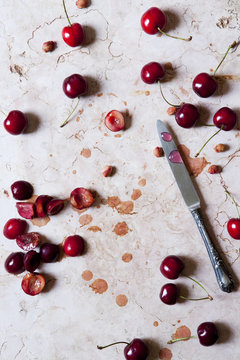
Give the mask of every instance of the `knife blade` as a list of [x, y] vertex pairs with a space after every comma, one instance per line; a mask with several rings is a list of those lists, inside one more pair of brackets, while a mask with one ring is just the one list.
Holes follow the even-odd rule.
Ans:
[[157, 120], [157, 130], [164, 152], [183, 198], [195, 221], [202, 237], [215, 273], [218, 284], [222, 291], [229, 293], [234, 289], [234, 281], [223, 260], [216, 249], [204, 223], [204, 221], [200, 209], [201, 206], [199, 197], [182, 158], [179, 152], [171, 134], [165, 124], [161, 120]]

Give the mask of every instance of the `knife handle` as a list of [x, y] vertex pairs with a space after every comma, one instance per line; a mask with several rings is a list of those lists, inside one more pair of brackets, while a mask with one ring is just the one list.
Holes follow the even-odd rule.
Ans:
[[191, 212], [195, 221], [197, 225], [204, 242], [216, 276], [218, 284], [222, 291], [229, 293], [234, 289], [234, 283], [233, 279], [226, 266], [223, 260], [220, 256], [214, 245], [206, 228], [204, 224], [203, 218], [201, 214], [199, 209], [195, 209], [197, 210], [192, 210]]

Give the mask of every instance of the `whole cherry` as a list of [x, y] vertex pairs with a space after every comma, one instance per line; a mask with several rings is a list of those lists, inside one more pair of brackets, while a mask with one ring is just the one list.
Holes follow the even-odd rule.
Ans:
[[11, 191], [14, 198], [14, 199], [19, 200], [25, 200], [31, 198], [31, 197], [33, 193], [33, 189], [32, 185], [28, 182], [23, 180], [21, 180], [14, 182], [11, 186]]
[[25, 116], [21, 111], [17, 110], [12, 110], [14, 111], [10, 111], [7, 117], [4, 122], [4, 126], [6, 130], [7, 131], [11, 134], [14, 135], [18, 135], [24, 132], [28, 124], [27, 118]]
[[63, 1], [63, 5], [66, 16], [69, 23], [69, 26], [64, 27], [62, 31], [62, 37], [66, 44], [72, 47], [74, 47], [82, 45], [85, 39], [85, 33], [83, 27], [78, 23], [71, 23], [66, 9], [65, 2], [64, 0]]
[[141, 77], [142, 81], [148, 84], [152, 84], [159, 81], [160, 80], [164, 78], [165, 72], [164, 68], [160, 63], [156, 62], [151, 62], [145, 65], [144, 65], [141, 71]]
[[226, 191], [227, 196], [231, 199], [236, 208], [237, 212], [238, 218], [230, 218], [227, 223], [227, 230], [230, 236], [233, 238], [237, 240], [240, 240], [240, 213], [236, 202], [230, 193]]
[[4, 236], [8, 238], [9, 239], [15, 239], [20, 235], [24, 234], [26, 230], [27, 226], [27, 222], [23, 220], [15, 218], [11, 218], [13, 219], [9, 219], [4, 226], [3, 231]]
[[67, 237], [64, 242], [63, 249], [65, 254], [71, 257], [82, 255], [84, 248], [84, 241], [82, 237], [78, 235], [73, 235]]
[[167, 23], [167, 18], [164, 12], [158, 8], [156, 7], [151, 7], [142, 15], [141, 20], [141, 25], [143, 30], [148, 34], [153, 35], [159, 33], [163, 34], [169, 37], [186, 41], [190, 41], [192, 39], [191, 35], [189, 38], [184, 38], [173, 36], [168, 34], [163, 31]]
[[183, 261], [178, 257], [174, 255], [168, 255], [162, 262], [160, 268], [161, 273], [167, 278], [173, 280], [173, 279], [177, 279], [183, 270], [185, 266]]
[[25, 270], [24, 265], [24, 253], [20, 252], [14, 252], [10, 254], [5, 261], [5, 268], [7, 271], [8, 272], [12, 274], [19, 274], [23, 272]]
[[125, 348], [124, 349], [124, 353], [125, 359], [130, 360], [146, 360], [150, 352], [148, 347], [144, 341], [138, 338], [134, 338], [130, 343], [122, 341], [113, 343], [105, 346], [97, 346], [97, 348], [101, 350], [114, 345], [121, 344], [126, 344]]
[[179, 290], [177, 286], [175, 284], [171, 283], [166, 283], [168, 284], [163, 285], [160, 292], [160, 295], [159, 295], [162, 302], [168, 305], [172, 305], [176, 304], [178, 296], [179, 296]]

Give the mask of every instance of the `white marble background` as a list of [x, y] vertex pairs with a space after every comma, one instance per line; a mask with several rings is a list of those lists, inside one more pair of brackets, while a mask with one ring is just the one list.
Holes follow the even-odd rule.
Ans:
[[[29, 114], [32, 121], [30, 133], [15, 137], [7, 134], [3, 126], [3, 116], [0, 127], [0, 195], [1, 229], [9, 217], [17, 217], [14, 200], [6, 195], [13, 181], [24, 179], [32, 183], [36, 194], [48, 194], [66, 199], [75, 187], [81, 186], [95, 189], [102, 198], [117, 196], [122, 200], [130, 200], [133, 189], [140, 189], [143, 195], [134, 202], [134, 214], [120, 214], [106, 205], [90, 208], [86, 213], [94, 217], [90, 226], [80, 226], [78, 213], [68, 207], [43, 227], [30, 226], [30, 231], [37, 231], [54, 243], [61, 243], [65, 236], [76, 233], [84, 237], [88, 245], [86, 255], [78, 258], [65, 258], [61, 262], [42, 266], [41, 271], [50, 275], [51, 280], [46, 291], [35, 297], [27, 296], [21, 289], [22, 274], [14, 277], [5, 271], [4, 262], [10, 251], [18, 251], [15, 243], [1, 236], [0, 249], [0, 288], [0, 360], [59, 360], [124, 359], [122, 345], [100, 352], [95, 345], [139, 337], [147, 340], [152, 350], [149, 359], [159, 359], [159, 349], [168, 347], [172, 352], [172, 359], [184, 360], [201, 359], [236, 360], [240, 358], [239, 335], [239, 290], [228, 295], [220, 291], [199, 234], [175, 184], [166, 159], [157, 159], [152, 154], [154, 147], [159, 144], [155, 126], [156, 119], [161, 118], [170, 124], [180, 143], [188, 146], [192, 157], [213, 130], [205, 127], [198, 127], [188, 130], [180, 128], [166, 112], [168, 105], [163, 103], [157, 85], [144, 85], [139, 76], [142, 66], [149, 61], [172, 62], [175, 74], [171, 81], [163, 83], [166, 96], [176, 102], [183, 100], [208, 108], [208, 123], [219, 107], [228, 106], [239, 112], [239, 48], [231, 52], [219, 71], [219, 75], [233, 75], [233, 79], [226, 80], [220, 94], [204, 101], [197, 97], [191, 89], [192, 80], [197, 73], [215, 68], [230, 43], [239, 38], [239, 17], [240, 5], [238, 0], [205, 1], [113, 0], [92, 0], [88, 9], [78, 10], [74, 1], [65, 0], [71, 19], [87, 27], [87, 46], [71, 50], [61, 39], [61, 29], [67, 24], [61, 1], [12, 1], [2, 0], [0, 26], [1, 69], [0, 88], [1, 109], [6, 112], [16, 108]], [[237, 278], [239, 278], [239, 242], [230, 238], [226, 230], [226, 223], [229, 217], [236, 216], [234, 208], [223, 192], [225, 185], [239, 203], [239, 130], [223, 132], [202, 152], [209, 163], [221, 165], [224, 171], [218, 175], [209, 175], [206, 168], [195, 180], [205, 204], [204, 208], [219, 246]], [[161, 303], [158, 296], [160, 288], [166, 281], [159, 272], [160, 261], [168, 254], [181, 255], [186, 261], [189, 272], [205, 284], [214, 298], [214, 302], [184, 303], [169, 307]], [[89, 95], [82, 98], [79, 108], [84, 110], [77, 123], [76, 116], [63, 130], [59, 127], [74, 103], [62, 92], [62, 80], [74, 72], [87, 76], [91, 83]], [[185, 325], [194, 333], [202, 321], [214, 321], [220, 326], [221, 342], [209, 348], [203, 347], [195, 340], [172, 345], [166, 345], [178, 326]], [[139, 25], [141, 14], [151, 6], [158, 6], [168, 14], [170, 22], [168, 28], [170, 33], [194, 37], [190, 43], [145, 34]], [[132, 125], [117, 138], [105, 128], [102, 122], [105, 114], [114, 108], [130, 114]], [[97, 278], [107, 280], [108, 290], [102, 294], [96, 294], [89, 286]], [[121, 237], [113, 232], [114, 226], [124, 220], [132, 231]], [[41, 49], [42, 43], [48, 40], [57, 41], [57, 49], [52, 53], [44, 54]], [[103, 178], [101, 171], [106, 164], [116, 165], [117, 173], [111, 178]], [[213, 146], [221, 142], [229, 145], [229, 150], [221, 154], [214, 153]], [[117, 294], [125, 294], [129, 300], [126, 306], [120, 308], [115, 301]], [[92, 271], [93, 279], [87, 283], [80, 275], [87, 269]], [[179, 279], [178, 283], [186, 283], [192, 295], [200, 294], [189, 282]], [[134, 256], [130, 263], [122, 262], [122, 255], [127, 252]], [[91, 149], [91, 157], [85, 158], [80, 153], [85, 148]], [[94, 233], [86, 229], [92, 225], [100, 227], [102, 231]], [[140, 178], [146, 179], [146, 187], [141, 187], [138, 183]], [[152, 326], [156, 320], [160, 325]]]

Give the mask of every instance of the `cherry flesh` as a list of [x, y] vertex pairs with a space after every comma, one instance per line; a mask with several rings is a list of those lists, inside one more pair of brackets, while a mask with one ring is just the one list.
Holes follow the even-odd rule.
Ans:
[[177, 279], [183, 270], [185, 266], [182, 260], [178, 257], [174, 255], [168, 255], [162, 262], [160, 268], [161, 273], [167, 278], [173, 280], [173, 279]]
[[28, 122], [25, 116], [21, 111], [17, 110], [10, 111], [7, 117], [4, 122], [4, 126], [7, 131], [11, 134], [14, 135], [18, 135], [24, 132], [28, 124]]
[[135, 338], [124, 348], [124, 355], [127, 360], [146, 360], [149, 354], [149, 350], [146, 344], [141, 339]]
[[14, 198], [14, 199], [19, 200], [25, 200], [30, 199], [33, 193], [33, 189], [32, 185], [29, 182], [21, 180], [14, 182], [11, 186], [11, 191]]
[[42, 218], [47, 216], [47, 206], [49, 202], [53, 199], [51, 196], [45, 195], [42, 195], [38, 196], [35, 202], [35, 207], [37, 216]]
[[168, 283], [164, 285], [163, 285], [160, 292], [160, 298], [162, 302], [168, 305], [172, 305], [176, 304], [177, 299], [179, 294], [179, 291], [176, 285], [172, 283]]
[[24, 256], [24, 266], [26, 270], [32, 273], [39, 267], [40, 263], [40, 254], [37, 252], [33, 250], [29, 250]]
[[214, 121], [215, 126], [225, 131], [227, 131], [231, 130], [235, 127], [237, 120], [237, 114], [231, 109], [227, 107], [222, 107], [216, 112], [213, 118], [213, 123]]
[[125, 126], [125, 120], [123, 114], [117, 110], [112, 110], [106, 115], [105, 120], [105, 124], [107, 128], [113, 132], [115, 132], [123, 130]]
[[17, 236], [16, 241], [17, 245], [23, 250], [25, 251], [29, 251], [34, 249], [39, 245], [40, 241], [40, 236], [38, 233], [34, 232], [29, 232], [31, 233], [28, 233]]
[[153, 35], [159, 33], [159, 27], [162, 31], [163, 30], [167, 23], [167, 19], [165, 14], [159, 8], [155, 7], [152, 7], [149, 9], [142, 15], [141, 20], [141, 25], [143, 30], [148, 34]]
[[232, 218], [228, 221], [227, 226], [227, 228], [229, 235], [233, 238], [237, 240], [240, 240], [240, 219], [238, 218]]
[[47, 215], [55, 215], [59, 213], [63, 208], [64, 206], [64, 201], [59, 199], [52, 199], [54, 200], [50, 200], [47, 205], [46, 208]]
[[150, 62], [143, 67], [141, 71], [141, 77], [142, 81], [148, 84], [152, 84], [159, 81], [160, 80], [165, 76], [165, 71], [163, 67], [160, 63], [156, 62]]
[[18, 274], [22, 273], [25, 269], [24, 267], [24, 263], [23, 258], [24, 260], [24, 254], [21, 252], [14, 252], [10, 254], [5, 261], [5, 268], [7, 271], [8, 272], [14, 274]]
[[77, 256], [82, 255], [84, 248], [84, 241], [82, 237], [78, 235], [71, 235], [73, 236], [68, 236], [65, 240], [63, 248], [65, 254], [69, 256], [73, 257]]
[[12, 218], [13, 219], [9, 219], [4, 226], [3, 231], [4, 236], [8, 238], [9, 239], [16, 239], [17, 237], [18, 236], [24, 234], [25, 230], [26, 232], [27, 225], [26, 221], [20, 219]]
[[199, 114], [198, 110], [194, 105], [187, 103], [185, 103], [178, 108], [175, 114], [175, 118], [178, 125], [184, 128], [189, 128], [193, 127], [199, 118], [200, 115]]
[[214, 94], [218, 87], [216, 80], [210, 75], [207, 73], [200, 73], [194, 78], [192, 86], [193, 89], [196, 94], [203, 98], [207, 98]]
[[41, 260], [46, 263], [50, 263], [55, 262], [59, 259], [60, 253], [60, 248], [58, 245], [46, 243], [41, 246], [40, 251]]
[[22, 288], [25, 293], [31, 296], [34, 296], [39, 294], [43, 289], [45, 285], [45, 280], [43, 276], [41, 274], [37, 273], [27, 273], [22, 280]]
[[64, 79], [63, 86], [63, 90], [66, 96], [67, 96], [70, 98], [75, 98], [86, 93], [88, 89], [88, 85], [86, 79], [82, 76], [79, 74], [73, 74]]
[[70, 202], [73, 207], [79, 210], [90, 207], [93, 203], [95, 199], [92, 193], [88, 190], [84, 188], [77, 188], [73, 190], [70, 195]]
[[219, 337], [218, 332], [218, 330], [215, 324], [211, 322], [204, 322], [198, 326], [197, 333], [199, 340], [200, 344], [204, 346], [210, 346], [214, 344], [215, 344]]
[[75, 23], [71, 24], [69, 17], [66, 10], [65, 1], [63, 0], [63, 5], [65, 13], [69, 23], [69, 26], [64, 27], [62, 31], [62, 37], [66, 44], [72, 47], [81, 46], [85, 39], [85, 33], [83, 28], [79, 23]]

